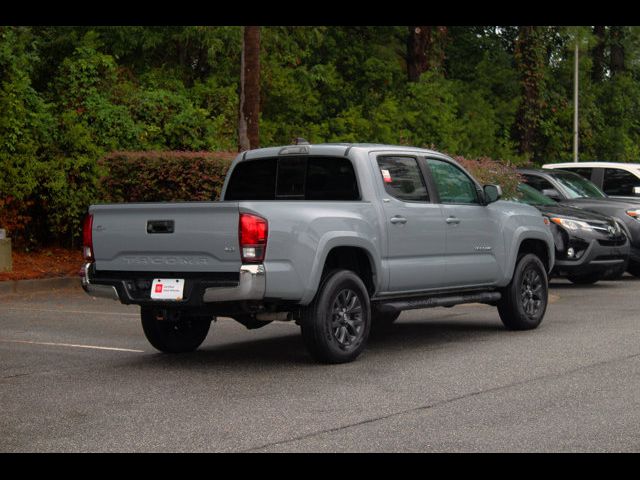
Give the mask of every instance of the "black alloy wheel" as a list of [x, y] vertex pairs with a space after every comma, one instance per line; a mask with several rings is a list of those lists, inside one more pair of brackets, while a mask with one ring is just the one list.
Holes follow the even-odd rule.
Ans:
[[344, 289], [337, 294], [333, 303], [331, 314], [331, 331], [339, 347], [346, 351], [348, 351], [361, 340], [364, 334], [364, 323], [362, 313], [363, 312], [362, 305], [357, 293], [350, 289]]
[[536, 268], [532, 264], [523, 272], [520, 290], [520, 296], [523, 310], [530, 318], [536, 318], [539, 314], [543, 305], [544, 299], [542, 295], [543, 291], [543, 280]]

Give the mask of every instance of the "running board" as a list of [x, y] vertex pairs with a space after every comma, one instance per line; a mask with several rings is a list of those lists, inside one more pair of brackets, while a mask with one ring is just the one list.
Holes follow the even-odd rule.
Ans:
[[430, 297], [414, 298], [402, 300], [382, 301], [376, 302], [378, 307], [381, 311], [399, 311], [415, 309], [419, 309], [437, 307], [451, 307], [455, 305], [469, 303], [492, 303], [501, 300], [501, 292], [484, 292]]

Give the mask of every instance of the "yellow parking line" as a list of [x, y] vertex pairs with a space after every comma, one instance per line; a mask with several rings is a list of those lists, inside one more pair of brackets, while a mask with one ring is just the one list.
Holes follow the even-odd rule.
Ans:
[[78, 348], [105, 350], [114, 351], [129, 352], [144, 353], [144, 350], [127, 349], [125, 348], [107, 347], [90, 345], [72, 344], [45, 342], [18, 340], [0, 339], [0, 342], [28, 344], [50, 346], [56, 346]]

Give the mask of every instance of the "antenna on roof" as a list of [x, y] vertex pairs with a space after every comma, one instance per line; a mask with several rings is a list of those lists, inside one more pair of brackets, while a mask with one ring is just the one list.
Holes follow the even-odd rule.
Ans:
[[298, 137], [294, 139], [293, 144], [296, 145], [308, 145], [310, 144], [306, 139], [301, 137]]

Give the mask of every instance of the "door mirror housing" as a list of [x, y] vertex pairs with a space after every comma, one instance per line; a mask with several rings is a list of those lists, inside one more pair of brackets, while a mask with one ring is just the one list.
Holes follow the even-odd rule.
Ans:
[[550, 189], [544, 189], [542, 190], [542, 194], [554, 200], [559, 201], [563, 199], [557, 189], [552, 188]]
[[500, 199], [502, 195], [502, 191], [501, 186], [497, 185], [490, 184], [483, 187], [484, 198], [486, 204], [492, 203]]

